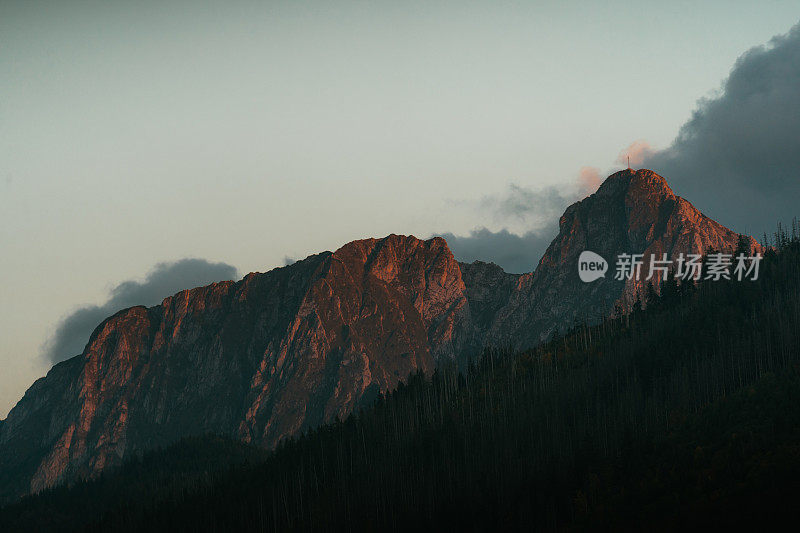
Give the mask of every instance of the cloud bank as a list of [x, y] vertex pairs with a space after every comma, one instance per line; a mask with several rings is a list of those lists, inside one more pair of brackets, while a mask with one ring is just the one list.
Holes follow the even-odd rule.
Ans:
[[217, 281], [239, 279], [237, 268], [225, 263], [212, 263], [202, 259], [188, 258], [173, 262], [159, 263], [148, 273], [143, 281], [130, 280], [121, 283], [112, 289], [106, 302], [102, 304], [82, 307], [72, 312], [59, 323], [53, 335], [43, 346], [43, 356], [49, 363], [56, 363], [81, 353], [95, 328], [106, 318], [120, 310], [137, 305], [151, 306], [160, 303], [164, 298], [184, 289], [206, 285]]
[[759, 236], [773, 231], [778, 221], [787, 222], [800, 214], [800, 23], [784, 35], [774, 37], [767, 45], [752, 48], [738, 59], [718, 95], [700, 101], [690, 120], [683, 125], [670, 148], [645, 156], [643, 164], [665, 176], [677, 194], [684, 196], [706, 214], [737, 231]]
[[455, 257], [460, 261], [469, 263], [478, 260], [495, 263], [501, 266], [506, 272], [515, 273], [533, 272], [556, 232], [542, 230], [526, 232], [522, 235], [512, 233], [505, 229], [495, 232], [483, 227], [472, 231], [467, 236], [457, 236], [451, 233], [446, 233], [439, 235], [446, 240]]

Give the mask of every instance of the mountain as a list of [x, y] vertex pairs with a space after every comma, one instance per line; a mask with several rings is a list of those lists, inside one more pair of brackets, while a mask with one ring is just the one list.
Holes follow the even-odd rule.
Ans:
[[[751, 252], [763, 252], [761, 245], [751, 237], [741, 236], [704, 215], [685, 199], [674, 194], [663, 177], [648, 169], [626, 169], [609, 176], [594, 194], [568, 207], [559, 222], [559, 233], [548, 247], [534, 272], [519, 276], [513, 289], [503, 296], [504, 303], [495, 314], [486, 333], [486, 343], [496, 345], [531, 346], [564, 326], [579, 322], [595, 322], [612, 311], [617, 303], [625, 310], [630, 309], [638, 297], [644, 300], [648, 282], [645, 278], [651, 257], [660, 259], [665, 252], [669, 261], [674, 261], [682, 254], [704, 254], [712, 250], [734, 252], [742, 238], [746, 249]], [[585, 250], [593, 251], [607, 260], [610, 269], [606, 276], [591, 283], [582, 282], [578, 275], [578, 257]], [[614, 273], [616, 258], [622, 254], [642, 254], [642, 276], [616, 281]]]
[[[663, 178], [648, 170], [624, 170], [609, 177], [595, 194], [569, 207], [560, 220], [560, 230], [533, 274], [511, 275], [491, 263], [459, 264], [441, 237], [425, 241], [399, 235], [351, 242], [333, 253], [325, 252], [265, 273], [251, 273], [239, 282], [224, 282], [180, 292], [152, 308], [134, 307], [111, 316], [96, 328], [82, 354], [54, 366], [47, 375], [34, 383], [0, 427], [0, 501], [83, 477], [96, 475], [132, 454], [169, 444], [185, 436], [216, 433], [270, 449], [281, 439], [351, 413], [416, 371], [431, 372], [437, 365], [451, 361], [463, 363], [488, 346], [529, 347], [576, 320], [596, 320], [641, 291], [644, 282], [614, 280], [611, 275], [589, 284], [578, 279], [577, 256], [587, 248], [609, 259], [621, 252], [651, 254], [703, 253], [712, 248], [734, 250], [740, 236], [702, 215], [687, 201], [674, 195]], [[759, 244], [749, 238], [748, 247], [755, 250]]]
[[134, 307], [117, 313], [97, 327], [82, 354], [57, 365], [33, 385], [8, 416], [0, 440], [0, 486], [12, 494], [39, 490], [64, 480], [95, 474], [118, 462], [127, 454], [167, 444], [187, 434], [220, 433], [271, 448], [280, 438], [343, 416], [418, 369], [430, 372], [441, 358], [452, 358], [459, 349], [457, 327], [466, 303], [459, 267], [442, 238], [427, 241], [393, 235], [386, 238], [352, 242], [334, 253], [326, 252], [263, 274], [251, 274], [238, 282], [223, 282], [178, 293], [152, 308]]
[[49, 490], [0, 509], [0, 531], [312, 531], [425, 531], [432, 530], [641, 531], [643, 523], [658, 531], [710, 529], [773, 530], [793, 519], [800, 487], [800, 308], [800, 299], [787, 297], [800, 291], [800, 235], [795, 229], [790, 240], [783, 234], [765, 256], [758, 281], [705, 282], [680, 286], [665, 285], [660, 296], [652, 296], [646, 308], [590, 326], [581, 326], [524, 352], [490, 350], [461, 373], [450, 364], [428, 377], [419, 372], [354, 417], [321, 426], [298, 438], [287, 439], [272, 453], [223, 438], [190, 438], [127, 460], [123, 466], [71, 487]]

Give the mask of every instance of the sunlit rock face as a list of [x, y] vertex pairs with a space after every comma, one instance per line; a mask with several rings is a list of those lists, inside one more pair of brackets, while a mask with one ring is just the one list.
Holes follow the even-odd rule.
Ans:
[[662, 177], [648, 170], [624, 171], [610, 176], [595, 194], [569, 207], [560, 220], [560, 231], [533, 274], [513, 275], [490, 263], [458, 264], [442, 238], [422, 240], [407, 235], [361, 240], [266, 273], [254, 273], [237, 282], [224, 282], [180, 292], [152, 308], [136, 307], [119, 312], [98, 326], [82, 354], [54, 366], [46, 377], [35, 382], [0, 427], [0, 501], [100, 472], [133, 453], [164, 445], [184, 436], [211, 433], [226, 434], [268, 448], [281, 439], [350, 413], [418, 370], [429, 372], [445, 361], [464, 362], [486, 346], [528, 347], [575, 320], [593, 320], [612, 311], [616, 302], [627, 303], [647, 282], [613, 281], [613, 265], [606, 277], [588, 284], [579, 281], [576, 258], [588, 248], [612, 262], [618, 253], [669, 254], [702, 253], [710, 249], [734, 249], [739, 236], [702, 215], [690, 203], [674, 195]]
[[[519, 276], [516, 286], [508, 296], [507, 304], [500, 308], [484, 337], [484, 342], [497, 345], [530, 346], [559, 329], [577, 322], [593, 322], [612, 313], [617, 303], [626, 310], [640, 297], [644, 296], [648, 282], [647, 277], [651, 256], [660, 260], [666, 252], [668, 261], [674, 261], [681, 254], [704, 254], [712, 250], [730, 252], [736, 249], [741, 236], [705, 216], [686, 200], [674, 194], [663, 177], [648, 169], [627, 169], [609, 176], [594, 194], [568, 207], [560, 219], [560, 232], [549, 246], [534, 273]], [[585, 249], [600, 254], [610, 265], [605, 276], [590, 283], [581, 282], [578, 273], [578, 258]], [[615, 280], [617, 257], [621, 254], [642, 254], [641, 275], [627, 280]], [[750, 252], [764, 251], [753, 238], [745, 237]], [[658, 286], [658, 274], [652, 281]]]
[[180, 292], [152, 308], [132, 307], [109, 318], [95, 330], [83, 353], [58, 365], [30, 388], [2, 426], [0, 472], [4, 496], [45, 488], [66, 479], [89, 476], [118, 463], [127, 454], [165, 444], [190, 434], [223, 433], [270, 448], [281, 438], [345, 415], [419, 369], [430, 373], [438, 363], [470, 349], [461, 330], [468, 322], [468, 306], [459, 266], [442, 238], [423, 240], [391, 234], [388, 238], [354, 241], [333, 253], [327, 252], [270, 272], [250, 274], [238, 282], [225, 282]]

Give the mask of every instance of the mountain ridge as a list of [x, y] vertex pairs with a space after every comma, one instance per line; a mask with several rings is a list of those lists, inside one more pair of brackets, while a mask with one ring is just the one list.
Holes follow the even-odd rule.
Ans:
[[[624, 170], [610, 176], [594, 194], [568, 207], [559, 223], [560, 230], [532, 274], [509, 274], [490, 262], [458, 263], [442, 237], [425, 240], [399, 235], [353, 241], [332, 252], [323, 252], [281, 268], [179, 292], [151, 308], [139, 306], [120, 311], [99, 324], [82, 354], [53, 367], [46, 377], [36, 381], [0, 427], [0, 484], [6, 488], [0, 500], [98, 473], [121, 462], [128, 454], [164, 445], [189, 434], [218, 433], [269, 448], [285, 437], [346, 415], [415, 372], [429, 373], [443, 362], [465, 363], [487, 346], [529, 347], [579, 319], [590, 321], [613, 311], [615, 303], [628, 302], [643, 290], [643, 283], [605, 278], [587, 285], [577, 277], [577, 254], [589, 248], [608, 258], [620, 252], [651, 254], [703, 253], [711, 248], [735, 248], [740, 236], [704, 216], [687, 201], [674, 195], [664, 179], [650, 170]], [[751, 250], [759, 245], [750, 237]]]

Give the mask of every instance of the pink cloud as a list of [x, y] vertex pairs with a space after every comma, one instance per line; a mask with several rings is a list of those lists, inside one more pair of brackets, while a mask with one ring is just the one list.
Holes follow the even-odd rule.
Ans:
[[640, 166], [645, 160], [647, 158], [655, 152], [655, 151], [647, 141], [643, 140], [637, 140], [632, 143], [626, 148], [621, 151], [616, 161], [617, 164], [628, 165], [628, 157], [630, 157], [630, 165], [633, 167]]
[[587, 196], [595, 192], [600, 185], [602, 181], [599, 168], [594, 167], [584, 166], [579, 170], [578, 182], [582, 195]]

